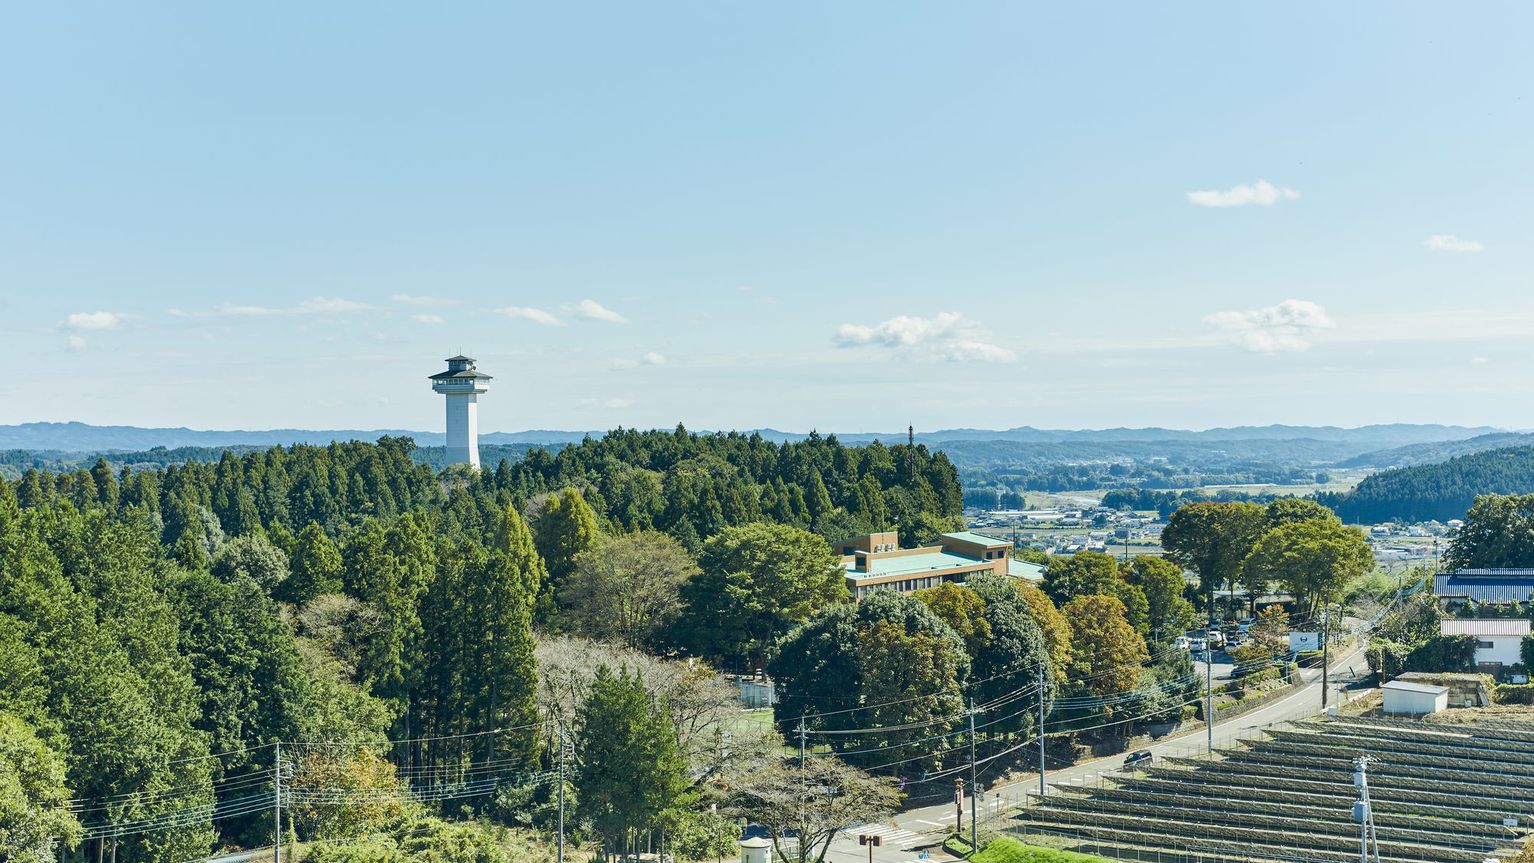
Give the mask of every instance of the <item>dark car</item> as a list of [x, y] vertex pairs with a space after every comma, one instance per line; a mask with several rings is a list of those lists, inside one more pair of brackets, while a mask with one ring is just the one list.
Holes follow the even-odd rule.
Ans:
[[1141, 750], [1130, 754], [1125, 760], [1122, 767], [1127, 770], [1150, 766], [1153, 761], [1153, 754], [1151, 750]]

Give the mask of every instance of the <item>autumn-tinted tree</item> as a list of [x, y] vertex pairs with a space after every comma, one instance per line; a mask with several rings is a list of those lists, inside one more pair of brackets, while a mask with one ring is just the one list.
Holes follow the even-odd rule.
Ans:
[[964, 640], [967, 652], [972, 657], [979, 653], [991, 640], [991, 628], [986, 616], [986, 603], [972, 588], [951, 582], [945, 582], [937, 587], [918, 591], [913, 596], [927, 604], [929, 608]]
[[1079, 683], [1096, 696], [1112, 696], [1132, 690], [1139, 678], [1141, 666], [1149, 659], [1144, 641], [1126, 619], [1122, 602], [1112, 596], [1091, 595], [1074, 598], [1062, 611], [1071, 625], [1073, 657], [1069, 676], [1072, 683]]

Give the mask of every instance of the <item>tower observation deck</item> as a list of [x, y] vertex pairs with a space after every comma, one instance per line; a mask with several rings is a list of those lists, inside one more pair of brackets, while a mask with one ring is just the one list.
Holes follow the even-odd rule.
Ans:
[[480, 465], [477, 438], [477, 396], [488, 391], [485, 382], [491, 380], [491, 376], [478, 372], [473, 358], [460, 355], [447, 358], [448, 370], [430, 376], [433, 390], [446, 396], [446, 454], [448, 464], [468, 464], [477, 469]]

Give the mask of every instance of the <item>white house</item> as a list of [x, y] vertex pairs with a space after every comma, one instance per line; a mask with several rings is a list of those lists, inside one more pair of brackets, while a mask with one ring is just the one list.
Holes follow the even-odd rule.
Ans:
[[1470, 635], [1477, 639], [1475, 661], [1478, 666], [1489, 665], [1511, 666], [1520, 662], [1521, 642], [1531, 633], [1531, 622], [1526, 619], [1445, 619], [1440, 622], [1440, 634], [1446, 636]]
[[1391, 714], [1421, 715], [1443, 711], [1447, 708], [1449, 691], [1447, 687], [1414, 683], [1398, 680], [1393, 680], [1383, 685], [1383, 713]]

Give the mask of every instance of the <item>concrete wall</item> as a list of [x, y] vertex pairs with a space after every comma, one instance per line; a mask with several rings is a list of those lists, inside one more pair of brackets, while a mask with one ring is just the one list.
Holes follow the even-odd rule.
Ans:
[[448, 464], [468, 464], [476, 468], [480, 466], [479, 452], [477, 445], [477, 394], [446, 394], [446, 455]]

